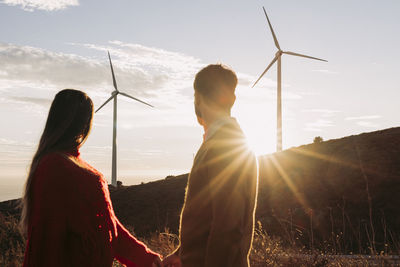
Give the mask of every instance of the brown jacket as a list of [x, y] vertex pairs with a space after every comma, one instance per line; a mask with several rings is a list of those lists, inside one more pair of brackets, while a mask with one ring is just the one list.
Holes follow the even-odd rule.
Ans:
[[253, 234], [258, 181], [258, 171], [256, 157], [248, 148], [242, 131], [236, 121], [232, 118], [220, 127], [212, 135], [204, 141], [195, 158], [188, 182], [184, 205], [182, 210], [180, 228], [180, 237], [181, 245], [177, 252], [182, 260], [183, 267], [220, 267], [224, 266], [241, 267], [249, 267], [248, 256], [251, 246]]

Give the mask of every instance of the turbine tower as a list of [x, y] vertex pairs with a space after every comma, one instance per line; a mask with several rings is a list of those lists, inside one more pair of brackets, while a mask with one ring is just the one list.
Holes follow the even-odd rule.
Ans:
[[282, 151], [282, 116], [281, 101], [282, 103], [281, 96], [281, 58], [282, 54], [286, 54], [296, 56], [308, 58], [327, 62], [327, 60], [322, 59], [301, 54], [288, 51], [282, 51], [279, 44], [276, 36], [273, 29], [264, 7], [263, 8], [264, 12], [268, 22], [274, 41], [275, 45], [278, 50], [275, 55], [273, 59], [264, 71], [253, 85], [253, 88], [277, 60], [277, 139], [276, 148], [277, 152]]
[[153, 106], [141, 100], [127, 94], [118, 90], [113, 68], [112, 62], [111, 59], [110, 54], [108, 51], [108, 56], [110, 64], [113, 81], [113, 85], [115, 90], [111, 93], [111, 97], [104, 102], [95, 112], [99, 111], [100, 109], [113, 99], [113, 132], [112, 155], [112, 185], [117, 187], [117, 140], [116, 142], [117, 136], [117, 97], [119, 94], [137, 101], [142, 103], [151, 107], [153, 107]]

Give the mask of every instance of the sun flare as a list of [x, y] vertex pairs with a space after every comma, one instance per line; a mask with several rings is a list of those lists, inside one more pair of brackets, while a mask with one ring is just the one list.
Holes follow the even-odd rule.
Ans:
[[276, 123], [273, 112], [266, 108], [267, 106], [269, 109], [269, 105], [264, 105], [256, 101], [250, 103], [241, 99], [238, 99], [237, 103], [232, 111], [232, 115], [237, 119], [242, 129], [246, 136], [247, 142], [251, 150], [258, 156], [275, 152], [276, 148], [276, 130], [274, 127]]
[[248, 131], [244, 130], [246, 136], [247, 142], [247, 143], [250, 148], [256, 155], [257, 156], [273, 153], [275, 149], [275, 140], [264, 136], [263, 135], [264, 132], [260, 132], [248, 130]]

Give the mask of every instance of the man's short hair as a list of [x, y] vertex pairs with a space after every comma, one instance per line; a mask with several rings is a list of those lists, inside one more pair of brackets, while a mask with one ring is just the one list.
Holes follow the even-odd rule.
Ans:
[[194, 84], [194, 90], [199, 93], [208, 100], [219, 106], [223, 108], [231, 108], [235, 100], [235, 89], [237, 85], [238, 81], [237, 77], [235, 73], [232, 69], [225, 65], [221, 64], [210, 64], [198, 72], [195, 77]]

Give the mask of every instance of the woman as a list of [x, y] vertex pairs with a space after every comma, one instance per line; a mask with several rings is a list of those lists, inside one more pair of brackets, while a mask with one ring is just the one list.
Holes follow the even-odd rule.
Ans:
[[44, 130], [36, 153], [33, 158], [23, 198], [23, 208], [21, 222], [22, 230], [27, 236], [24, 266], [111, 266], [114, 258], [127, 266], [142, 267], [153, 267], [162, 266], [159, 255], [149, 250], [145, 245], [134, 238], [121, 224], [115, 216], [109, 195], [107, 183], [102, 174], [81, 159], [79, 149], [88, 137], [91, 128], [93, 115], [93, 104], [90, 98], [83, 92], [71, 89], [65, 89], [58, 93], [52, 103]]

